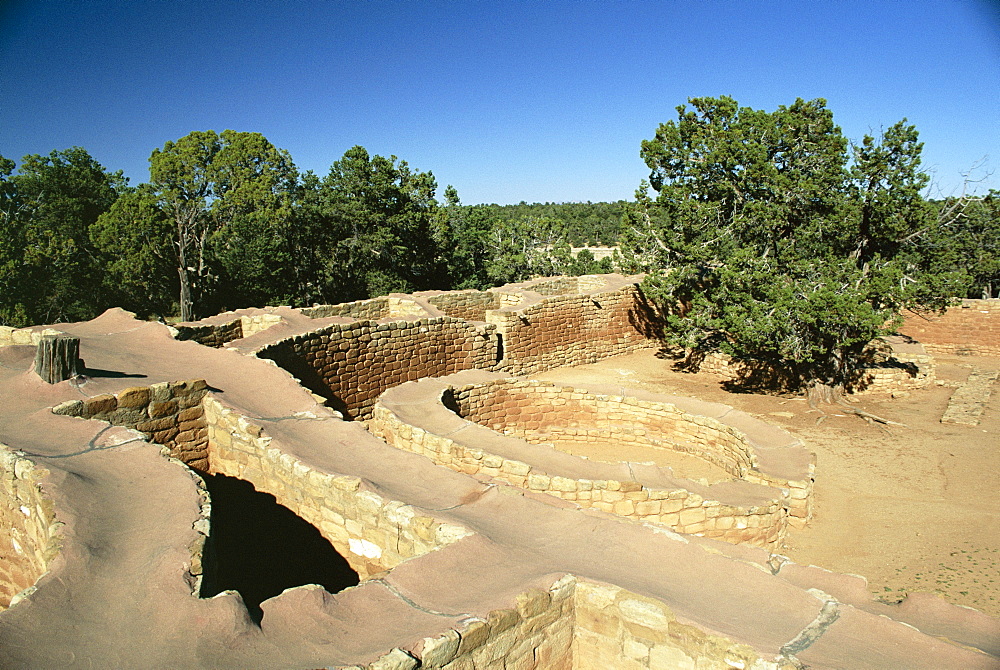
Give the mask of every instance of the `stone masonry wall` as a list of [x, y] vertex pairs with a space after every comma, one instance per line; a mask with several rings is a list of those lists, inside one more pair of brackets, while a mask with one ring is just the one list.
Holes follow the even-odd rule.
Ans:
[[48, 335], [56, 335], [61, 334], [60, 331], [51, 328], [39, 329], [29, 327], [25, 328], [15, 328], [8, 326], [0, 326], [0, 346], [23, 345], [37, 345], [43, 336]]
[[548, 589], [533, 588], [517, 595], [512, 607], [493, 610], [484, 618], [470, 617], [463, 620], [461, 626], [436, 637], [425, 638], [408, 651], [395, 649], [367, 666], [367, 670], [413, 670], [417, 668], [452, 670], [522, 669], [569, 670], [574, 669], [572, 647], [573, 642], [575, 577], [568, 575], [554, 582]]
[[[803, 526], [811, 512], [811, 481], [786, 482], [788, 495], [776, 488], [775, 499], [768, 503], [744, 507], [723, 504], [684, 489], [667, 490], [647, 488], [637, 481], [574, 479], [542, 471], [527, 463], [495, 454], [446, 436], [431, 434], [421, 428], [408, 425], [383, 404], [377, 404], [368, 428], [392, 446], [426, 456], [435, 463], [466, 474], [490, 477], [514, 486], [572, 501], [582, 507], [597, 509], [636, 521], [662, 524], [678, 532], [710, 537], [737, 544], [744, 543], [769, 548], [778, 546], [784, 539], [790, 519]], [[776, 481], [766, 482], [766, 475], [758, 474], [756, 483], [778, 486]], [[692, 417], [692, 421], [701, 421], [705, 417]], [[793, 509], [797, 517], [789, 517]], [[746, 480], [754, 478], [748, 473]]]
[[517, 375], [530, 374], [555, 367], [591, 363], [604, 358], [656, 345], [648, 315], [644, 309], [638, 287], [630, 285], [619, 290], [587, 295], [563, 295], [551, 297], [517, 311], [491, 310], [487, 312], [487, 321], [496, 324], [503, 343], [502, 370]]
[[63, 525], [56, 520], [53, 503], [43, 490], [40, 480], [49, 473], [26, 458], [23, 453], [9, 449], [6, 445], [0, 444], [0, 611], [17, 603], [23, 591], [33, 588], [34, 583], [48, 570], [49, 563], [60, 550], [58, 530]]
[[445, 546], [469, 534], [465, 529], [419, 513], [409, 505], [383, 498], [373, 492], [363, 490], [360, 478], [320, 472], [271, 444], [262, 427], [224, 406], [210, 395], [203, 402], [209, 434], [211, 471], [248, 481], [258, 490], [274, 495], [277, 501], [317, 528], [363, 579], [392, 568], [405, 560]]
[[736, 643], [724, 637], [706, 632], [692, 625], [681, 623], [664, 603], [632, 593], [617, 586], [579, 579], [574, 594], [575, 615], [573, 645], [573, 670], [663, 670], [731, 670], [737, 668], [760, 670], [792, 670], [803, 667], [787, 659], [768, 661], [750, 646]]
[[376, 298], [333, 305], [321, 305], [300, 309], [301, 313], [311, 318], [344, 317], [365, 320], [375, 320], [387, 317], [390, 309], [388, 297], [378, 297]]
[[579, 292], [579, 279], [576, 277], [559, 277], [549, 280], [544, 280], [535, 282], [530, 284], [527, 289], [545, 296], [553, 296], [562, 295]]
[[[935, 379], [935, 368], [932, 356], [925, 354], [914, 354], [894, 352], [890, 358], [880, 365], [865, 368], [848, 390], [853, 393], [885, 393], [925, 388]], [[696, 371], [716, 375], [730, 381], [735, 381], [746, 377], [747, 367], [740, 361], [720, 352], [714, 352], [704, 356], [698, 363]]]
[[481, 291], [469, 290], [467, 291], [453, 291], [430, 297], [426, 300], [448, 316], [470, 321], [486, 321], [486, 310], [495, 309], [500, 306], [500, 293], [492, 291]]
[[921, 342], [929, 352], [953, 353], [986, 356], [1000, 356], [1000, 298], [990, 300], [963, 300], [959, 306], [949, 308], [943, 315], [922, 316], [911, 313], [905, 314], [905, 320], [900, 332]]
[[590, 394], [584, 391], [536, 381], [499, 380], [455, 389], [452, 395], [459, 416], [499, 432], [516, 435], [532, 443], [543, 443], [554, 437], [568, 440], [624, 443], [688, 453], [715, 464], [736, 478], [745, 478], [756, 465], [755, 454], [742, 435], [730, 427], [710, 418], [692, 416], [670, 405], [642, 401], [633, 398]]
[[[365, 670], [415, 670], [419, 668], [447, 670], [736, 670], [793, 670], [802, 666], [782, 658], [770, 662], [751, 647], [678, 621], [671, 609], [660, 602], [615, 586], [565, 575], [546, 589], [534, 588], [517, 595], [512, 607], [493, 610], [484, 618], [467, 618], [461, 627], [421, 641], [408, 650], [394, 649], [366, 666]], [[343, 670], [363, 670], [358, 665]]]
[[361, 489], [361, 479], [318, 472], [272, 445], [260, 426], [229, 410], [209, 395], [203, 380], [193, 380], [126, 389], [116, 395], [100, 395], [80, 401], [68, 401], [54, 408], [53, 413], [103, 421], [143, 432], [149, 441], [164, 446], [167, 454], [202, 472], [220, 473], [250, 482], [257, 490], [269, 493], [280, 503], [316, 527], [363, 578], [393, 568], [405, 559], [442, 547], [468, 534], [464, 529], [417, 513], [413, 508]]
[[175, 339], [183, 341], [192, 340], [206, 346], [220, 348], [226, 343], [244, 337], [243, 322], [239, 317], [228, 322], [216, 325], [211, 324], [201, 325], [180, 325], [172, 327]]
[[145, 387], [127, 388], [116, 395], [106, 394], [79, 400], [67, 401], [53, 408], [52, 413], [102, 421], [137, 430], [145, 435], [147, 440], [166, 447], [169, 455], [202, 472], [208, 471], [208, 433], [201, 402], [207, 392], [205, 380], [190, 380], [179, 382], [164, 382]]
[[378, 396], [387, 389], [408, 381], [444, 375], [468, 369], [489, 369], [496, 361], [496, 340], [493, 332], [495, 327], [489, 324], [476, 325], [447, 316], [380, 324], [369, 321], [335, 325], [274, 343], [258, 352], [258, 357], [271, 359], [299, 379], [310, 390], [328, 399], [333, 408], [355, 418], [367, 419]]

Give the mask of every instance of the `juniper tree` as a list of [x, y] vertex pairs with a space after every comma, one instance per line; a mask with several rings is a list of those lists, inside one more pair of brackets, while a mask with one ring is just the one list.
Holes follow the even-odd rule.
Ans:
[[797, 101], [770, 113], [745, 107], [728, 97], [690, 99], [691, 108], [679, 106], [677, 119], [660, 125], [653, 139], [642, 142], [641, 154], [651, 171], [650, 182], [657, 199], [637, 202], [626, 216], [632, 247], [645, 256], [646, 293], [660, 304], [666, 319], [665, 340], [695, 352], [718, 350], [783, 373], [783, 384], [831, 399], [853, 378], [872, 340], [892, 332], [900, 324], [900, 309], [939, 309], [957, 289], [957, 274], [933, 275], [917, 241], [935, 224], [934, 213], [919, 193], [928, 178], [920, 171], [920, 151], [916, 129], [902, 120], [877, 138], [866, 136], [858, 146], [850, 146], [823, 100]]

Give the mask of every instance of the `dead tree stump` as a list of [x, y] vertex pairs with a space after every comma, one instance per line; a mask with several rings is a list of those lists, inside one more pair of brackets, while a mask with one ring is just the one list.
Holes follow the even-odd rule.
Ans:
[[42, 337], [37, 346], [35, 358], [35, 373], [51, 385], [71, 378], [82, 373], [82, 362], [79, 355], [80, 338], [64, 335], [47, 335]]

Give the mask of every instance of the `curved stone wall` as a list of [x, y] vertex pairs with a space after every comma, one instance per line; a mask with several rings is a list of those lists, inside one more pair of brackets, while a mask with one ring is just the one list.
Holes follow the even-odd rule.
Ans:
[[756, 465], [756, 455], [744, 436], [731, 427], [709, 418], [693, 416], [668, 404], [654, 403], [621, 396], [594, 395], [583, 390], [526, 380], [498, 380], [493, 382], [452, 389], [445, 401], [452, 400], [459, 416], [502, 433], [521, 437], [534, 444], [556, 440], [572, 442], [610, 442], [688, 453], [712, 463], [738, 479], [744, 479]]
[[[67, 401], [52, 409], [57, 414], [101, 421], [138, 430], [151, 442], [163, 446], [165, 454], [200, 472], [227, 475], [250, 482], [257, 490], [274, 495], [277, 501], [316, 527], [363, 579], [394, 567], [405, 560], [439, 548], [469, 534], [463, 529], [417, 513], [412, 508], [363, 489], [359, 478], [320, 473], [273, 445], [261, 426], [231, 410], [211, 396], [203, 379], [128, 388], [119, 393], [95, 396], [82, 401]], [[8, 498], [27, 499], [34, 488], [16, 482]], [[34, 476], [26, 459], [15, 459], [16, 469], [25, 473], [20, 479], [30, 482]], [[43, 535], [34, 531], [27, 534], [14, 530], [14, 547], [22, 536], [34, 540]], [[45, 570], [21, 570], [33, 580]], [[44, 547], [24, 554], [33, 557], [45, 556]], [[36, 508], [11, 504], [10, 510]]]
[[296, 377], [314, 393], [326, 398], [333, 408], [353, 418], [367, 418], [378, 396], [387, 389], [407, 381], [449, 374], [466, 369], [491, 367], [496, 361], [496, 342], [493, 325], [475, 324], [448, 317], [435, 317], [385, 323], [366, 321], [333, 325], [276, 342], [259, 350], [256, 356], [273, 360]]
[[[803, 526], [812, 515], [813, 459], [795, 439], [785, 435], [771, 445], [753, 443], [742, 431], [712, 417], [694, 415], [668, 403], [599, 394], [532, 381], [503, 378], [464, 385], [458, 376], [427, 380], [388, 391], [377, 403], [368, 428], [392, 446], [424, 455], [439, 465], [468, 474], [481, 476], [637, 521], [662, 524], [677, 532], [772, 548], [782, 543], [789, 525]], [[542, 427], [554, 424], [576, 439], [622, 440], [662, 449], [673, 448], [709, 459], [741, 480], [711, 487], [666, 475], [660, 467], [627, 463], [616, 469], [530, 442], [544, 441]], [[769, 450], [767, 459], [774, 462], [777, 452], [787, 452], [786, 463], [769, 471], [758, 468], [758, 450]], [[752, 418], [733, 412], [744, 426], [754, 426]], [[467, 421], [477, 422], [486, 431], [468, 430]], [[446, 415], [453, 411], [465, 418], [457, 423]], [[520, 446], [520, 437], [529, 443]]]

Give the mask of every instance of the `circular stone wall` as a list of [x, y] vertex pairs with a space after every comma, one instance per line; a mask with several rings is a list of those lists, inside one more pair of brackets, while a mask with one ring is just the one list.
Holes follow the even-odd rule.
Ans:
[[[758, 463], [754, 451], [740, 432], [713, 419], [691, 415], [669, 404], [644, 401], [633, 398], [590, 394], [585, 391], [530, 381], [503, 380], [486, 384], [469, 386], [453, 390], [453, 410], [464, 418], [501, 433], [514, 435], [534, 444], [549, 443], [572, 454], [589, 445], [618, 445], [632, 452], [664, 455], [673, 452], [696, 457], [734, 479], [745, 479]], [[652, 458], [661, 465], [670, 462]], [[635, 460], [621, 457], [618, 461]]]
[[[633, 520], [667, 526], [675, 531], [771, 548], [780, 546], [788, 526], [802, 527], [810, 516], [814, 458], [794, 436], [731, 408], [696, 400], [638, 393], [640, 397], [601, 394], [479, 371], [469, 371], [441, 378], [425, 379], [388, 390], [379, 400], [367, 428], [393, 446], [423, 455], [438, 464], [459, 472], [504, 483]], [[726, 473], [726, 481], [711, 484], [678, 477], [666, 468], [638, 461], [600, 462], [578, 457], [552, 446], [554, 433], [564, 444], [581, 445], [590, 440], [664, 452], [676, 451], [701, 460]]]

